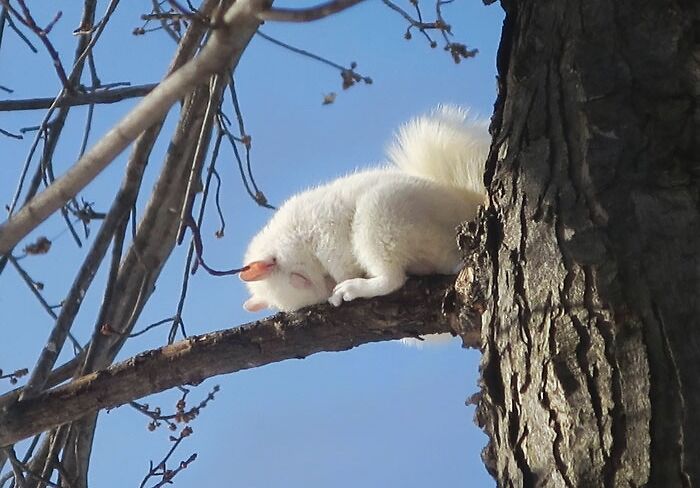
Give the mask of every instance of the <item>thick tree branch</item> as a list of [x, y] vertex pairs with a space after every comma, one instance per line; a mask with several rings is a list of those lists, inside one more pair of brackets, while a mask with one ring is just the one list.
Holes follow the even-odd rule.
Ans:
[[369, 300], [360, 300], [335, 308], [325, 305], [309, 308], [293, 314], [280, 314], [243, 326], [190, 338], [162, 348], [146, 352], [104, 370], [89, 374], [28, 400], [4, 406], [0, 420], [0, 446], [6, 446], [38, 433], [72, 421], [100, 409], [114, 407], [181, 384], [198, 383], [212, 376], [234, 372], [288, 359], [301, 358], [322, 351], [343, 351], [365, 343], [460, 330], [467, 346], [477, 347], [479, 342], [479, 327], [476, 323], [458, 325], [455, 315], [443, 313], [443, 300], [452, 287], [454, 277], [438, 276], [409, 281], [406, 286], [394, 294]]

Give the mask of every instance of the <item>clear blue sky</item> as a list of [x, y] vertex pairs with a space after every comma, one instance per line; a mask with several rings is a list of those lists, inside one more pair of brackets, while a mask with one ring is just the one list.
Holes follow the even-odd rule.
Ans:
[[[195, 434], [184, 442], [173, 459], [178, 461], [197, 451], [199, 458], [175, 479], [176, 486], [299, 487], [411, 487], [494, 486], [479, 457], [486, 438], [473, 422], [473, 410], [464, 400], [477, 391], [478, 353], [460, 349], [459, 344], [418, 350], [391, 343], [364, 346], [348, 352], [321, 354], [206, 381], [189, 396], [198, 402], [215, 383], [222, 387], [214, 402], [191, 424]], [[411, 42], [404, 40], [405, 21], [378, 1], [371, 0], [335, 17], [307, 25], [264, 25], [266, 33], [345, 65], [356, 60], [359, 72], [373, 78], [374, 84], [341, 91], [338, 71], [283, 50], [258, 37], [247, 50], [237, 72], [237, 85], [246, 125], [253, 138], [253, 164], [258, 183], [274, 205], [298, 191], [358, 168], [381, 163], [392, 132], [405, 120], [444, 102], [472, 107], [478, 113], [489, 117], [495, 96], [495, 55], [503, 14], [497, 4], [486, 8], [479, 0], [457, 0], [443, 9], [457, 40], [479, 49], [481, 54], [456, 66], [440, 48], [432, 50], [417, 32]], [[103, 487], [138, 486], [151, 460], [158, 461], [169, 447], [168, 430], [146, 431], [147, 419], [127, 406], [100, 415], [91, 470], [92, 485]], [[95, 54], [101, 82], [151, 83], [160, 79], [172, 55], [175, 44], [160, 31], [136, 38], [130, 34], [151, 2], [122, 2]], [[53, 323], [10, 266], [0, 277], [0, 367], [6, 371], [33, 365]], [[247, 242], [269, 217], [270, 211], [257, 207], [245, 194], [228, 147], [218, 165], [224, 182], [222, 202], [227, 220], [226, 238], [206, 240], [208, 264], [222, 268], [239, 265]], [[232, 327], [262, 316], [244, 313], [245, 288], [236, 278], [216, 278], [201, 272], [192, 278], [184, 316], [190, 335]], [[38, 41], [39, 54], [33, 54], [7, 29], [0, 54], [0, 84], [16, 90], [11, 96], [0, 92], [1, 99], [56, 95], [59, 84], [46, 54]], [[51, 253], [21, 261], [34, 278], [46, 284], [43, 293], [51, 303], [58, 303], [66, 293], [84, 252], [76, 247], [59, 218], [52, 218], [27, 240], [43, 234], [55, 241]], [[179, 295], [185, 246], [174, 252], [136, 329], [173, 314]], [[45, 23], [60, 9], [64, 14], [50, 35], [66, 64], [72, 60], [80, 1], [30, 2], [39, 23]], [[20, 141], [0, 136], [0, 202], [8, 204], [32, 136]], [[117, 189], [127, 156], [122, 155], [81, 195], [99, 210], [106, 210]], [[74, 109], [53, 162], [59, 174], [77, 159], [86, 109]], [[89, 338], [107, 271], [102, 268], [73, 327], [81, 342]], [[91, 140], [92, 144], [134, 103], [97, 107]], [[40, 122], [43, 112], [0, 114], [0, 128], [14, 132]], [[120, 358], [163, 344], [168, 330], [158, 329], [129, 343]], [[153, 155], [140, 201], [142, 207], [159, 170], [166, 145], [164, 139]], [[169, 392], [147, 400], [165, 411], [174, 410], [175, 393]], [[216, 216], [210, 212], [202, 232], [209, 237], [217, 227]], [[322, 95], [332, 91], [339, 93], [334, 105], [321, 106]], [[425, 2], [426, 17], [431, 17], [430, 1]]]

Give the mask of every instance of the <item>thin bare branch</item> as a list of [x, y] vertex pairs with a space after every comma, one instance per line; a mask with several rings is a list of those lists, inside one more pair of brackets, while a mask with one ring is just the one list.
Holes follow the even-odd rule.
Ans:
[[151, 488], [159, 488], [167, 484], [172, 484], [172, 479], [182, 470], [187, 468], [192, 461], [196, 460], [197, 454], [192, 454], [187, 460], [181, 461], [176, 469], [167, 469], [166, 463], [183, 440], [192, 434], [192, 428], [186, 425], [182, 430], [177, 438], [171, 437], [173, 444], [162, 460], [155, 465], [151, 461], [149, 471], [140, 484], [139, 488], [144, 488], [149, 479], [153, 477], [160, 476], [161, 480]]
[[2, 12], [4, 20], [7, 24], [16, 34], [28, 47], [33, 53], [37, 53], [39, 51], [16, 25], [7, 11], [7, 7], [3, 6]]
[[[163, 18], [162, 16], [163, 12], [160, 6], [160, 2], [157, 0], [152, 0], [152, 4], [153, 8], [152, 11], [154, 16], [160, 21], [161, 27], [171, 39], [177, 43], [180, 39], [180, 36], [172, 28], [168, 23], [169, 18]], [[148, 20], [147, 18], [143, 20]]]
[[417, 19], [412, 17], [411, 15], [391, 0], [381, 0], [385, 5], [399, 14], [409, 23], [409, 25], [404, 35], [405, 39], [409, 40], [412, 38], [411, 29], [415, 28], [427, 39], [431, 48], [436, 48], [438, 44], [430, 35], [428, 31], [438, 31], [443, 38], [445, 42], [443, 49], [449, 53], [456, 64], [460, 63], [462, 59], [472, 58], [478, 54], [478, 49], [470, 49], [464, 44], [451, 41], [450, 37], [452, 34], [451, 27], [446, 21], [442, 13], [442, 6], [450, 3], [454, 0], [436, 0], [436, 20], [432, 22], [428, 22], [424, 21], [420, 7], [417, 1], [410, 1], [416, 11]]
[[362, 81], [366, 84], [372, 84], [373, 82], [372, 78], [360, 75], [360, 74], [354, 71], [357, 66], [355, 62], [352, 62], [349, 68], [343, 66], [313, 53], [296, 47], [272, 37], [258, 30], [257, 35], [274, 44], [301, 55], [315, 60], [339, 70], [343, 81], [343, 89], [347, 89], [355, 83]]
[[308, 22], [318, 20], [347, 9], [363, 1], [364, 0], [333, 0], [313, 7], [300, 9], [291, 9], [277, 8], [265, 10], [258, 13], [258, 19], [265, 21], [300, 22]]
[[[173, 343], [179, 327], [183, 338], [187, 338], [182, 315], [187, 294], [191, 267], [196, 245], [193, 235], [186, 258], [180, 294], [173, 322], [168, 335], [168, 345]], [[219, 131], [215, 140], [211, 154], [211, 158], [202, 194], [202, 197], [196, 224], [198, 229], [201, 228], [204, 217], [206, 205], [208, 201], [209, 194], [212, 176], [215, 169], [216, 162], [218, 161], [219, 152], [223, 138], [223, 133]]]
[[41, 98], [17, 100], [6, 100], [0, 101], [0, 112], [7, 111], [17, 111], [47, 109], [53, 106], [58, 108], [63, 107], [69, 107], [96, 104], [109, 104], [132, 98], [143, 97], [152, 91], [157, 85], [157, 83], [113, 89], [102, 89], [80, 94], [72, 94], [55, 98]]
[[216, 184], [217, 184], [215, 192], [215, 205], [220, 224], [219, 227], [215, 233], [216, 237], [219, 238], [224, 237], [226, 224], [225, 220], [221, 206], [220, 197], [220, 193], [222, 182], [221, 178], [215, 168], [210, 168], [211, 175], [216, 178]]
[[221, 76], [215, 74], [210, 81], [210, 89], [205, 111], [203, 115], [204, 121], [200, 128], [199, 137], [195, 146], [195, 151], [193, 155], [193, 163], [190, 168], [185, 193], [186, 197], [180, 210], [178, 235], [177, 240], [178, 245], [182, 243], [185, 228], [192, 219], [192, 210], [197, 191], [201, 189], [201, 171], [211, 135], [211, 126], [214, 114], [218, 112], [221, 104], [220, 96], [224, 82]]
[[254, 188], [252, 190], [247, 176], [242, 158], [238, 149], [237, 142], [242, 142], [247, 148], [250, 143], [250, 137], [244, 134], [242, 138], [238, 138], [231, 133], [228, 127], [231, 123], [224, 114], [220, 112], [217, 117], [217, 123], [219, 131], [225, 135], [230, 144], [236, 160], [244, 187], [251, 198], [260, 206], [270, 209], [276, 208], [270, 205], [265, 195], [261, 191]]
[[23, 140], [23, 135], [19, 134], [16, 134], [0, 128], [0, 134], [1, 134], [8, 137], [21, 140], [22, 138]]
[[[235, 85], [235, 80], [232, 72], [230, 73], [228, 86], [231, 98], [238, 123], [240, 138], [240, 140], [244, 145], [246, 152], [246, 166], [247, 176], [250, 181], [253, 188], [255, 190], [256, 202], [263, 204], [264, 207], [267, 202], [267, 199], [256, 183], [252, 170], [251, 161], [251, 157], [252, 139], [245, 129], [244, 121]], [[270, 205], [268, 208], [272, 208]]]
[[210, 274], [214, 276], [220, 276], [235, 275], [248, 269], [248, 266], [226, 270], [217, 270], [210, 267], [206, 264], [203, 258], [203, 247], [200, 230], [190, 216], [186, 223], [186, 227], [189, 228], [192, 233], [194, 245], [197, 255], [197, 260], [195, 265], [192, 269], [192, 274], [196, 273], [197, 266], [201, 266], [203, 268]]
[[[40, 303], [46, 312], [55, 320], [59, 317], [54, 312], [52, 306], [48, 303], [39, 290], [44, 285], [35, 281], [17, 261], [17, 259], [10, 255], [9, 259], [28, 287]], [[73, 345], [74, 350], [76, 354], [83, 349], [75, 337], [68, 331], [67, 336]]]

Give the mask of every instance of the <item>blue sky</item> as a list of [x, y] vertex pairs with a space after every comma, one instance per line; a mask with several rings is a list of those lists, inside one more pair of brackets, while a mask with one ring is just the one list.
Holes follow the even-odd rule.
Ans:
[[[176, 462], [197, 451], [198, 459], [175, 479], [177, 486], [205, 486], [217, 483], [242, 487], [355, 487], [494, 486], [479, 457], [486, 438], [473, 422], [473, 409], [463, 402], [477, 390], [478, 352], [463, 350], [456, 344], [419, 350], [385, 342], [342, 353], [327, 353], [207, 380], [189, 396], [196, 403], [217, 383], [222, 390], [192, 425], [195, 433], [177, 450]], [[244, 55], [236, 75], [238, 93], [247, 128], [253, 139], [253, 165], [258, 184], [275, 206], [291, 194], [358, 168], [381, 164], [393, 131], [404, 121], [440, 103], [456, 103], [488, 117], [495, 97], [495, 56], [503, 13], [497, 5], [486, 7], [479, 1], [457, 0], [443, 9], [458, 41], [479, 49], [481, 54], [456, 66], [442, 49], [431, 49], [418, 33], [410, 42], [403, 39], [405, 20], [377, 1], [370, 0], [340, 15], [311, 24], [267, 24], [263, 32], [342, 64], [358, 63], [357, 70], [375, 81], [342, 92], [339, 72], [256, 38]], [[100, 417], [91, 469], [91, 481], [101, 487], [138, 486], [151, 460], [159, 460], [169, 447], [168, 430], [147, 431], [147, 418], [124, 406]], [[172, 41], [159, 31], [138, 38], [130, 34], [151, 2], [122, 2], [96, 51], [97, 70], [103, 83], [127, 81], [137, 84], [159, 81], [175, 49]], [[53, 323], [10, 266], [0, 277], [0, 367], [6, 371], [33, 365]], [[271, 215], [248, 198], [239, 179], [230, 148], [224, 148], [218, 167], [223, 180], [222, 205], [228, 222], [224, 239], [205, 238], [208, 264], [219, 268], [238, 266], [248, 241]], [[184, 315], [190, 335], [227, 328], [264, 316], [247, 314], [241, 307], [247, 293], [237, 278], [216, 278], [201, 272], [192, 277]], [[0, 52], [0, 84], [16, 91], [11, 95], [0, 93], [2, 99], [56, 95], [59, 84], [44, 49], [33, 55], [11, 32], [6, 32]], [[61, 302], [85, 251], [77, 248], [60, 219], [53, 217], [26, 240], [45, 234], [55, 243], [49, 254], [20, 261], [35, 279], [44, 283], [43, 293], [51, 304]], [[186, 248], [174, 252], [136, 329], [173, 314], [178, 298]], [[80, 2], [64, 0], [30, 4], [40, 25], [60, 11], [64, 13], [50, 35], [66, 65], [72, 60]], [[10, 201], [32, 134], [22, 142], [0, 136], [0, 196], [3, 206]], [[73, 109], [54, 161], [56, 174], [73, 164], [78, 153], [86, 108]], [[123, 154], [81, 196], [105, 211], [116, 191], [127, 157]], [[107, 270], [101, 269], [72, 330], [82, 342], [89, 338]], [[135, 103], [131, 101], [97, 108], [90, 143], [96, 141]], [[43, 112], [1, 113], [0, 128], [14, 132], [40, 122]], [[164, 343], [168, 330], [158, 329], [129, 342], [120, 359]], [[168, 140], [163, 139], [151, 159], [139, 204], [142, 208], [159, 170]], [[178, 394], [169, 392], [147, 400], [171, 411]], [[202, 229], [210, 237], [217, 227], [216, 215], [210, 211]], [[339, 93], [334, 105], [321, 106], [322, 95], [332, 91]], [[167, 123], [171, 130], [177, 114], [173, 109]], [[425, 2], [426, 17], [430, 17], [430, 2]]]

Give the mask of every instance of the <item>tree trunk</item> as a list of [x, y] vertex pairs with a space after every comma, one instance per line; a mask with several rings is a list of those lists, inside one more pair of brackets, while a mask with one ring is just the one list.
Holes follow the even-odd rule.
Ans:
[[482, 369], [483, 389], [477, 417], [491, 439], [483, 458], [500, 486], [608, 487], [613, 486], [700, 486], [700, 96], [700, 4], [697, 0], [501, 0], [507, 13], [498, 60], [500, 92], [492, 125], [494, 143], [486, 174], [490, 202], [478, 227], [462, 238], [480, 251], [473, 264], [479, 281], [486, 279]]

